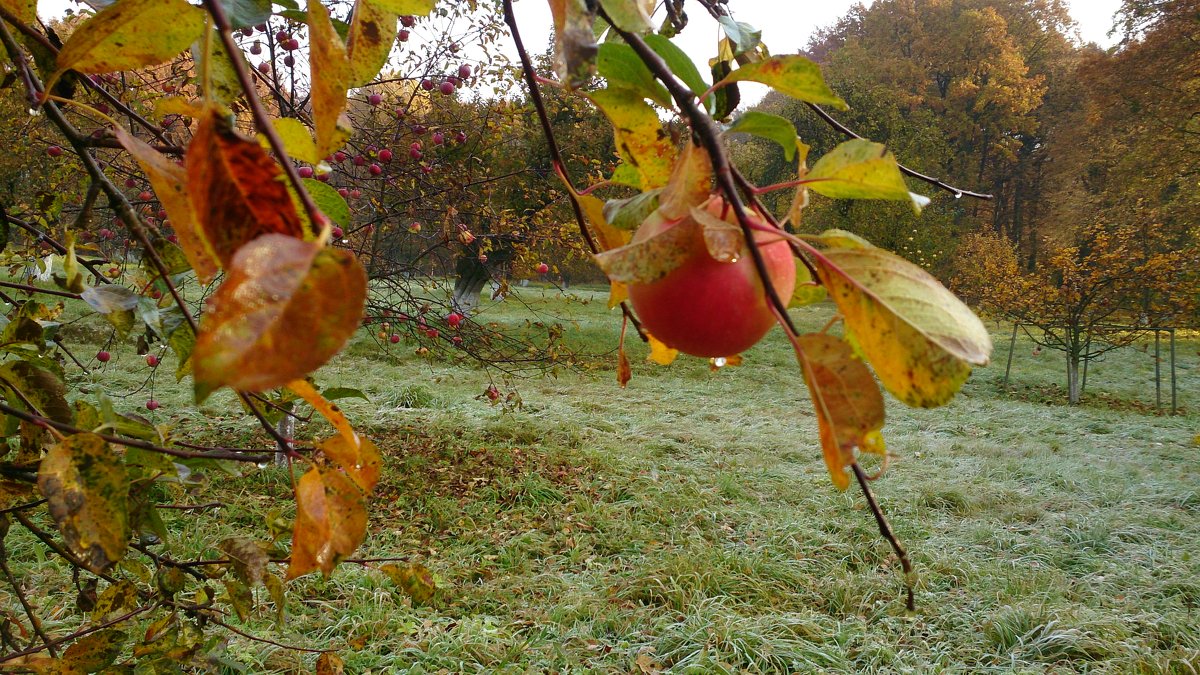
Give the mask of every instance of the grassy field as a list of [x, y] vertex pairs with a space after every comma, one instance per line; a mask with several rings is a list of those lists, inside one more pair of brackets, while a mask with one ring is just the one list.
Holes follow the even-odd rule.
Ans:
[[[915, 616], [905, 616], [899, 567], [856, 491], [838, 493], [831, 485], [817, 448], [815, 420], [786, 342], [777, 334], [747, 354], [746, 366], [711, 372], [705, 362], [683, 359], [667, 369], [643, 363], [641, 344], [633, 346], [634, 378], [626, 390], [617, 388], [613, 365], [619, 318], [604, 310], [602, 293], [527, 288], [516, 302], [484, 308], [487, 320], [516, 324], [529, 308], [564, 318], [567, 340], [596, 355], [579, 370], [514, 382], [525, 405], [507, 412], [476, 398], [490, 382], [486, 373], [415, 356], [412, 344], [383, 349], [366, 333], [317, 377], [322, 384], [359, 387], [371, 398], [344, 402], [352, 420], [370, 432], [388, 457], [381, 497], [374, 506], [366, 556], [405, 556], [434, 570], [442, 588], [430, 604], [415, 607], [377, 570], [347, 564], [328, 580], [310, 576], [297, 581], [283, 633], [273, 632], [269, 602], [246, 627], [287, 643], [338, 648], [352, 673], [501, 672], [1196, 672], [1200, 667], [1200, 471], [1195, 460], [1200, 429], [1200, 341], [1178, 344], [1180, 417], [1154, 415], [1153, 350], [1125, 349], [1092, 366], [1084, 406], [1065, 407], [1061, 358], [1018, 340], [1010, 386], [1001, 385], [1010, 327], [996, 325], [994, 365], [974, 373], [958, 400], [939, 410], [910, 410], [889, 399], [888, 443], [896, 457], [874, 489], [921, 575]], [[274, 467], [220, 483], [219, 497], [228, 507], [201, 517], [168, 516], [177, 556], [217, 555], [205, 546], [290, 508], [288, 476]], [[159, 386], [160, 421], [181, 416], [184, 431], [228, 443], [266, 442], [223, 394], [198, 410], [164, 380]], [[311, 670], [312, 656], [236, 639], [228, 649], [254, 673]], [[145, 400], [145, 370], [112, 366], [107, 389], [128, 394], [131, 407]], [[19, 566], [37, 584], [61, 583], [61, 568], [24, 561]], [[822, 306], [794, 311], [800, 325], [819, 329], [831, 312]], [[63, 609], [46, 624], [51, 632], [78, 625], [79, 617]], [[8, 543], [15, 557], [24, 547], [15, 529]], [[133, 353], [118, 350], [117, 364], [136, 362]], [[298, 435], [326, 433], [316, 422]]]

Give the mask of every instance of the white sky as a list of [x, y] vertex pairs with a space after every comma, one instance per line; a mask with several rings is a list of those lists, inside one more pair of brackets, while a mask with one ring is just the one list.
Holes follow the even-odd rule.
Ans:
[[[735, 18], [763, 30], [762, 38], [773, 54], [795, 53], [806, 46], [811, 35], [820, 28], [829, 26], [860, 2], [870, 7], [874, 0], [730, 0], [728, 5]], [[1113, 24], [1113, 17], [1122, 0], [1066, 0], [1083, 42], [1095, 42], [1103, 47], [1109, 47], [1117, 41], [1107, 35]], [[715, 53], [715, 45], [720, 36], [718, 23], [694, 3], [685, 3], [690, 23], [677, 39], [677, 43], [701, 66]], [[514, 0], [514, 9], [526, 48], [533, 53], [540, 52], [547, 43], [552, 23], [547, 0]], [[766, 94], [767, 87], [752, 83], [741, 83], [742, 105], [752, 104]]]
[[[813, 32], [819, 28], [829, 26], [860, 1], [869, 6], [874, 0], [730, 0], [729, 5], [737, 20], [751, 24], [763, 31], [763, 40], [774, 54], [794, 53], [804, 48]], [[1122, 0], [1067, 0], [1070, 13], [1078, 25], [1079, 36], [1085, 42], [1095, 42], [1105, 48], [1116, 42], [1107, 35], [1113, 24], [1113, 16]], [[689, 11], [689, 24], [676, 41], [701, 66], [715, 53], [715, 45], [719, 35], [719, 25], [694, 3], [685, 3]], [[542, 52], [548, 43], [551, 32], [551, 18], [546, 0], [514, 0], [514, 8], [526, 47], [532, 53]], [[40, 0], [39, 13], [44, 17], [63, 15], [64, 9], [80, 7], [75, 0]], [[752, 83], [742, 83], [742, 105], [752, 104], [766, 94], [766, 87]], [[516, 54], [510, 43], [506, 50], [515, 61]]]

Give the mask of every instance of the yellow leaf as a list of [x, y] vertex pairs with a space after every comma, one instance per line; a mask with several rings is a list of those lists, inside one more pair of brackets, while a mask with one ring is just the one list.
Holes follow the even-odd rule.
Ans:
[[990, 336], [983, 324], [970, 310], [926, 271], [898, 256], [858, 241], [847, 241], [814, 256], [820, 279], [845, 319], [847, 326], [886, 389], [906, 404], [917, 407], [936, 407], [949, 401], [969, 375], [972, 365], [987, 365], [992, 347]]
[[294, 159], [311, 164], [317, 164], [323, 156], [318, 155], [313, 138], [308, 128], [301, 122], [294, 118], [272, 118], [271, 123], [283, 143], [286, 153]]
[[612, 309], [618, 306], [623, 302], [628, 299], [628, 289], [627, 285], [621, 282], [614, 281], [610, 283], [610, 295], [608, 301], [608, 308]]
[[51, 79], [56, 79], [68, 69], [86, 73], [101, 73], [134, 69], [164, 62], [186, 49], [203, 34], [207, 13], [183, 0], [122, 0], [108, 6], [74, 30], [58, 54], [57, 61], [58, 70]]
[[650, 352], [646, 360], [662, 365], [667, 366], [672, 364], [679, 354], [678, 350], [669, 347], [647, 332], [646, 334], [650, 348]]
[[350, 85], [350, 67], [345, 46], [333, 26], [328, 9], [318, 0], [308, 0], [308, 21], [311, 41], [310, 74], [312, 85], [311, 97], [316, 135], [316, 153], [318, 157], [326, 156], [341, 146], [349, 136], [350, 124], [344, 112], [346, 105], [346, 92]]
[[92, 433], [80, 433], [68, 437], [50, 448], [38, 470], [38, 487], [47, 500], [49, 510], [68, 547], [91, 570], [98, 573], [109, 569], [123, 558], [128, 544], [130, 531], [127, 501], [129, 486], [124, 464], [102, 438]]
[[352, 87], [360, 86], [374, 79], [386, 62], [396, 39], [397, 13], [384, 6], [388, 3], [378, 0], [357, 0], [346, 42], [346, 49], [349, 62], [349, 72], [348, 85]]
[[588, 97], [597, 105], [613, 125], [617, 151], [624, 163], [633, 167], [638, 177], [640, 189], [644, 191], [666, 185], [670, 178], [676, 154], [675, 149], [654, 108], [645, 102], [638, 93], [624, 88], [611, 88], [587, 93]]

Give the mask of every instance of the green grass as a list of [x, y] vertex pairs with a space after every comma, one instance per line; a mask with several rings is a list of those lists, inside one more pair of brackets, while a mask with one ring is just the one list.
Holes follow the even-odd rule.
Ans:
[[[1153, 361], [1136, 346], [1093, 365], [1083, 407], [1064, 406], [1060, 359], [1019, 339], [1009, 386], [1001, 384], [1010, 328], [997, 327], [995, 364], [974, 374], [957, 400], [938, 410], [910, 410], [889, 398], [888, 444], [897, 457], [873, 488], [920, 574], [915, 616], [904, 615], [899, 567], [858, 494], [833, 489], [817, 448], [815, 421], [790, 350], [777, 333], [748, 353], [746, 366], [710, 372], [706, 362], [683, 358], [668, 369], [644, 363], [642, 345], [631, 345], [635, 379], [622, 391], [612, 368], [620, 317], [603, 309], [603, 293], [579, 289], [567, 303], [555, 292], [530, 287], [519, 292], [532, 310], [569, 318], [566, 338], [581, 352], [580, 367], [542, 378], [496, 383], [517, 388], [525, 405], [508, 411], [476, 398], [491, 381], [486, 373], [414, 355], [411, 343], [382, 348], [366, 333], [317, 376], [320, 384], [359, 387], [372, 399], [342, 401], [351, 418], [374, 437], [388, 459], [364, 554], [407, 557], [433, 569], [443, 588], [428, 606], [413, 606], [378, 570], [346, 565], [329, 580], [308, 576], [291, 584], [288, 623], [275, 633], [265, 599], [248, 628], [284, 642], [338, 648], [350, 672], [632, 672], [639, 662], [674, 672], [1195, 672], [1200, 666], [1200, 476], [1193, 437], [1200, 433], [1200, 342], [1180, 340], [1178, 348], [1181, 417], [1153, 415]], [[213, 476], [222, 510], [199, 517], [168, 514], [177, 556], [194, 556], [219, 539], [291, 510], [287, 475], [274, 467], [235, 479]], [[224, 394], [193, 410], [184, 391], [162, 380], [154, 394], [164, 404], [155, 421], [179, 419], [183, 431], [234, 445], [266, 440]], [[312, 657], [234, 638], [228, 650], [254, 673], [311, 670]], [[7, 542], [19, 569], [39, 587], [64, 587], [61, 566], [35, 563], [28, 540], [15, 529]], [[137, 357], [121, 350], [105, 376], [108, 391], [127, 392], [141, 387], [148, 370], [130, 367]], [[42, 597], [49, 631], [63, 634], [80, 622], [69, 597]], [[513, 301], [486, 307], [487, 320], [517, 325], [528, 310]], [[794, 311], [798, 323], [815, 330], [830, 316], [828, 306]], [[329, 432], [322, 422], [297, 430], [302, 437]], [[0, 590], [4, 609], [19, 616], [13, 597]], [[124, 404], [139, 406], [147, 394], [138, 390]]]

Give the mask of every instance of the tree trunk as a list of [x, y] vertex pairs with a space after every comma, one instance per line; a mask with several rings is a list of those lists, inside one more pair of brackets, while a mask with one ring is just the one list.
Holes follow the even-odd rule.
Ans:
[[1070, 405], [1079, 405], [1081, 396], [1080, 377], [1080, 363], [1081, 359], [1079, 354], [1072, 351], [1068, 351], [1067, 373], [1068, 383], [1068, 396]]
[[[276, 426], [277, 432], [283, 437], [287, 439], [293, 439], [295, 436], [295, 417], [290, 414], [283, 414]], [[275, 461], [277, 465], [286, 465], [288, 460], [286, 454], [292, 448], [280, 446], [275, 456]], [[287, 413], [291, 412], [293, 405], [291, 402], [284, 405], [286, 409]]]

